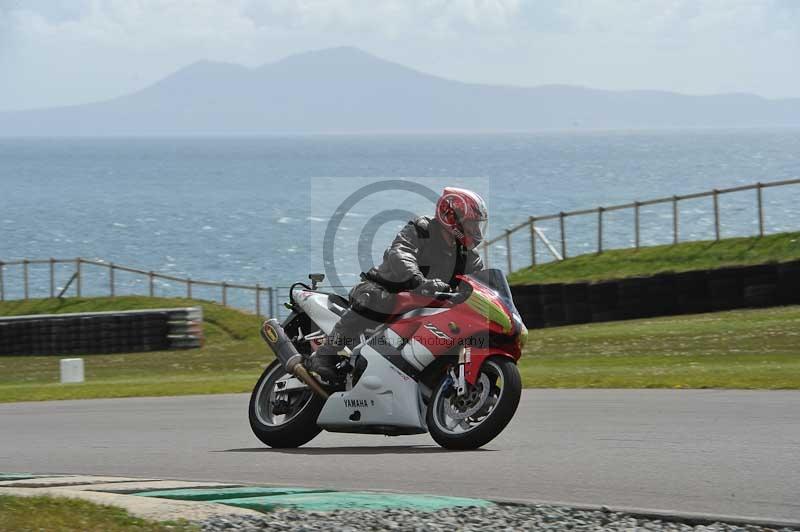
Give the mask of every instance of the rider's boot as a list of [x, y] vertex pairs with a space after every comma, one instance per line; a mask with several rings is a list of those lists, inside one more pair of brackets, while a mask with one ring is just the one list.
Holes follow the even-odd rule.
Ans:
[[339, 354], [345, 347], [352, 349], [357, 345], [358, 339], [371, 322], [363, 317], [352, 308], [345, 311], [339, 321], [334, 327], [330, 335], [325, 341], [311, 356], [308, 363], [308, 369], [316, 373], [325, 381], [331, 384], [342, 384], [347, 372], [344, 368], [340, 370], [337, 366], [343, 359]]
[[336, 345], [328, 339], [324, 344], [317, 349], [311, 356], [308, 363], [308, 369], [318, 374], [322, 380], [332, 384], [336, 383], [342, 380], [344, 376], [340, 374], [337, 365], [341, 360], [339, 353], [341, 346]]

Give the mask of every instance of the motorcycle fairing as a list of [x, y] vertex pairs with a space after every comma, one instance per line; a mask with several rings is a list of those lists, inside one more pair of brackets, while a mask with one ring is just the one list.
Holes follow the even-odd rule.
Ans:
[[[332, 332], [334, 326], [340, 318], [340, 315], [331, 308], [341, 307], [336, 301], [332, 301], [331, 295], [325, 293], [308, 290], [298, 287], [293, 290], [292, 294], [294, 302], [302, 308], [313, 322], [317, 324], [324, 333], [328, 335]], [[315, 331], [303, 331], [307, 334]]]
[[396, 435], [405, 434], [419, 434], [427, 432], [425, 420], [425, 407], [421, 397], [420, 387], [414, 377], [416, 371], [405, 359], [402, 353], [388, 343], [381, 333], [356, 350], [353, 356], [363, 356], [367, 363], [367, 368], [353, 387], [349, 390], [331, 394], [319, 415], [317, 423], [320, 427], [333, 432], [350, 432], [375, 433]]

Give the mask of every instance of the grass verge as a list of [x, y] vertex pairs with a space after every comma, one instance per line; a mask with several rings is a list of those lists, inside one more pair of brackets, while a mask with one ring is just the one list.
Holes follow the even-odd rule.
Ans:
[[[800, 306], [795, 306], [582, 325], [532, 330], [520, 366], [525, 387], [706, 388], [779, 389], [800, 389]], [[58, 385], [58, 356], [34, 356], [0, 357], [0, 402], [40, 400], [249, 392], [263, 369], [273, 359], [258, 335], [259, 319], [252, 315], [204, 302], [169, 299], [131, 298], [100, 298], [60, 303], [49, 300], [0, 304], [0, 315], [23, 309], [23, 313], [62, 312], [116, 308], [136, 308], [201, 305], [205, 308], [207, 343], [202, 349], [145, 353], [85, 356], [87, 382], [83, 384]]]
[[552, 262], [516, 271], [509, 276], [509, 284], [540, 284], [606, 280], [626, 277], [650, 275], [658, 273], [708, 269], [729, 266], [781, 262], [800, 259], [800, 231], [757, 237], [724, 239], [719, 241], [700, 241], [634, 249], [612, 250], [599, 254], [586, 254], [558, 262]]
[[119, 298], [49, 299], [0, 303], [0, 315], [39, 314], [195, 306], [200, 305], [204, 311], [205, 346], [201, 349], [101, 355], [84, 355], [86, 383], [59, 385], [59, 356], [22, 356], [0, 357], [0, 402], [36, 400], [175, 395], [238, 392], [249, 392], [264, 367], [274, 358], [258, 335], [261, 319], [253, 315], [210, 302], [182, 299], [128, 296]]
[[38, 496], [34, 497], [19, 497], [0, 495], [0, 532], [22, 531], [81, 532], [89, 531], [108, 532], [189, 532], [199, 531], [199, 527], [184, 522], [165, 522], [161, 523], [143, 520], [132, 516], [122, 509], [110, 506], [99, 505], [86, 501], [74, 499]]
[[595, 388], [729, 388], [752, 389], [800, 389], [800, 306], [748, 310], [581, 325], [533, 330], [520, 365], [524, 383], [528, 387]]

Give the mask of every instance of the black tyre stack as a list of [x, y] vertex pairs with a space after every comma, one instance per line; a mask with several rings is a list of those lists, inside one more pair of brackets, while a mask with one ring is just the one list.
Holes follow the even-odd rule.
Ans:
[[186, 308], [182, 309], [163, 309], [136, 311], [24, 316], [0, 318], [0, 355], [57, 355], [152, 351], [198, 347], [202, 346], [202, 308]]
[[707, 278], [707, 272], [703, 271], [692, 271], [673, 274], [675, 296], [676, 314], [689, 314], [709, 312], [711, 308], [709, 285]]
[[780, 305], [800, 304], [800, 261], [793, 262], [780, 264], [776, 265], [777, 285], [777, 300]]
[[729, 310], [741, 308], [756, 308], [783, 305], [800, 304], [800, 260], [786, 263], [730, 267], [719, 269], [662, 274], [593, 283], [552, 284], [511, 287], [515, 302], [528, 328], [547, 327], [574, 324]]
[[565, 319], [567, 323], [572, 324], [588, 323], [592, 321], [592, 310], [589, 301], [588, 283], [575, 283], [573, 284], [565, 284], [562, 289]]
[[618, 294], [616, 281], [604, 281], [606, 282], [592, 283], [587, 287], [588, 299], [591, 311], [591, 322], [597, 322], [614, 321], [622, 318], [618, 310]]
[[554, 326], [558, 326], [567, 324], [563, 296], [563, 284], [553, 284], [541, 285], [539, 295], [540, 303], [542, 308], [545, 325], [549, 327]]
[[778, 278], [777, 265], [773, 264], [767, 264], [753, 267], [747, 270], [743, 279], [743, 294], [744, 306], [749, 307], [768, 307], [778, 305], [777, 288]]

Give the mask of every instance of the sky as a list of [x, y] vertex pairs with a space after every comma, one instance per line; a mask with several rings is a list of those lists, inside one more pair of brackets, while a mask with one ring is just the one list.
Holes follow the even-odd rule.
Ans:
[[138, 90], [186, 65], [203, 59], [257, 66], [299, 52], [335, 46], [356, 46], [376, 55], [428, 73], [462, 81], [523, 86], [566, 84], [608, 89], [658, 89], [694, 94], [749, 92], [772, 98], [800, 97], [800, 0], [0, 0], [0, 111], [85, 103], [108, 99]]

